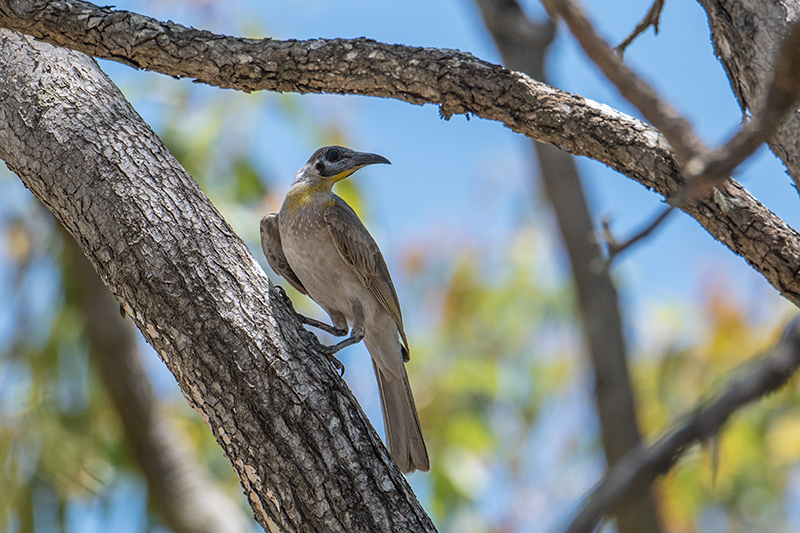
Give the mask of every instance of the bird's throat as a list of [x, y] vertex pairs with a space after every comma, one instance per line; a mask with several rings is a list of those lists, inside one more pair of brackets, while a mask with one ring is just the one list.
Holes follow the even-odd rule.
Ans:
[[326, 207], [334, 203], [334, 197], [328, 184], [323, 182], [313, 184], [301, 183], [297, 183], [289, 190], [284, 201], [284, 208], [294, 211], [314, 205], [321, 207]]

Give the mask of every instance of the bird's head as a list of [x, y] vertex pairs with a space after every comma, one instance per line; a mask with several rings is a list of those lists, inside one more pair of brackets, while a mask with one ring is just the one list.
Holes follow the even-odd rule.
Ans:
[[335, 183], [349, 176], [362, 167], [374, 164], [391, 164], [389, 160], [382, 156], [373, 153], [359, 152], [340, 146], [327, 146], [316, 151], [296, 175], [295, 182], [305, 181], [315, 183], [324, 183], [331, 187]]

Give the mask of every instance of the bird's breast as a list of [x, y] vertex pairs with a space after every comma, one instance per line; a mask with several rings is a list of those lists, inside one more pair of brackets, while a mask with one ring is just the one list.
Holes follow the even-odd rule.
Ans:
[[327, 311], [338, 311], [350, 320], [352, 316], [352, 301], [362, 301], [373, 297], [350, 265], [343, 260], [333, 241], [322, 213], [317, 214], [314, 210], [301, 208], [293, 212], [284, 213], [281, 209], [279, 224], [281, 239], [285, 256], [290, 266], [308, 292], [311, 298]]

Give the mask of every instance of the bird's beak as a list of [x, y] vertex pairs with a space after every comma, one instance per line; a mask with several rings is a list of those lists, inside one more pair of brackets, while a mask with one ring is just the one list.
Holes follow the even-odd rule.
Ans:
[[386, 158], [378, 154], [362, 152], [355, 152], [352, 158], [353, 167], [357, 169], [372, 164], [391, 164], [391, 162]]
[[362, 152], [354, 152], [350, 159], [348, 168], [342, 172], [331, 177], [330, 180], [335, 183], [348, 177], [361, 168], [374, 164], [391, 164], [391, 162], [386, 158], [377, 154]]

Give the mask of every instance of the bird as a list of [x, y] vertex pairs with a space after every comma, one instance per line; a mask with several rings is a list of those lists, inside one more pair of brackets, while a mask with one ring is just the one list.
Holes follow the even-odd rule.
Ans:
[[309, 296], [329, 315], [332, 325], [301, 316], [301, 321], [341, 337], [350, 332], [349, 337], [325, 349], [329, 357], [343, 348], [363, 340], [370, 354], [378, 384], [388, 451], [403, 474], [430, 470], [430, 462], [404, 362], [409, 362], [409, 350], [399, 302], [387, 265], [377, 244], [355, 212], [343, 199], [332, 192], [332, 186], [367, 165], [392, 163], [378, 154], [356, 151], [340, 146], [327, 146], [317, 150], [297, 173], [279, 211], [265, 214], [260, 223], [262, 249], [272, 269], [299, 292]]

